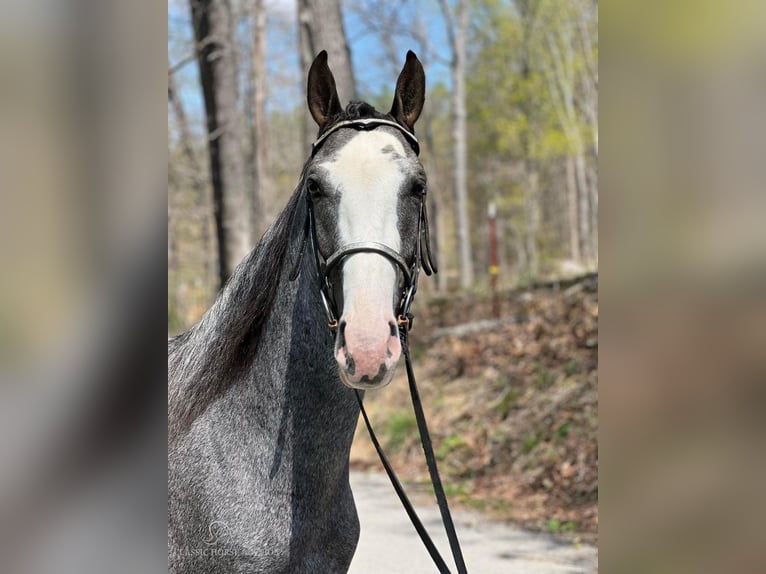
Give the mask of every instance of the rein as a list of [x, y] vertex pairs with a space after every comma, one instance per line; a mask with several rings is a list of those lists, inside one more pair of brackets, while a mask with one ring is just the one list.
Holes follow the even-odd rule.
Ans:
[[[306, 193], [308, 213], [297, 260], [289, 277], [292, 281], [298, 276], [306, 245], [310, 239], [315, 257], [315, 262], [320, 284], [320, 295], [326, 312], [329, 331], [334, 334], [338, 327], [338, 310], [334, 295], [334, 287], [329, 277], [331, 271], [343, 261], [345, 257], [358, 253], [373, 253], [383, 256], [391, 262], [402, 272], [404, 283], [397, 311], [398, 332], [405, 360], [410, 392], [421, 442], [438, 505], [458, 574], [468, 574], [438, 470], [431, 439], [416, 382], [409, 349], [408, 332], [412, 328], [413, 316], [409, 309], [415, 295], [420, 268], [428, 275], [437, 271], [431, 252], [424, 190], [421, 198], [415, 254], [412, 262], [408, 264], [400, 254], [386, 245], [376, 242], [347, 243], [325, 260], [319, 252], [314, 219], [313, 205], [310, 195]], [[368, 433], [395, 491], [420, 538], [441, 574], [452, 574], [449, 568], [433, 542], [411, 503], [387, 458], [374, 432], [359, 391], [354, 390]], [[414, 135], [399, 124], [391, 120], [370, 118], [337, 122], [313, 143], [312, 157], [329, 135], [344, 127], [363, 130], [370, 130], [382, 125], [395, 127], [404, 134], [416, 153], [419, 154], [419, 144]]]

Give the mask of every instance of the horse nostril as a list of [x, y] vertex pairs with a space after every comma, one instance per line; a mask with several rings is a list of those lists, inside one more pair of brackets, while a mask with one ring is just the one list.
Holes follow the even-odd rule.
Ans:
[[390, 329], [390, 333], [391, 337], [397, 337], [398, 335], [398, 330], [396, 324], [393, 322], [389, 322]]
[[346, 343], [345, 339], [345, 335], [346, 321], [342, 320], [339, 325], [338, 334], [338, 347], [341, 348], [345, 347]]

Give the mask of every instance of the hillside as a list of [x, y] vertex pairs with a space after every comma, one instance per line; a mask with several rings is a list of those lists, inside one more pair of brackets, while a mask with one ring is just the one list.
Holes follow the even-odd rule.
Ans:
[[[562, 284], [555, 283], [502, 294], [500, 320], [491, 320], [488, 300], [446, 299], [418, 300], [411, 344], [414, 366], [441, 470], [451, 501], [481, 509], [494, 517], [565, 536], [595, 541], [598, 527], [597, 366], [598, 276], [592, 275]], [[390, 387], [367, 394], [365, 401], [374, 425], [396, 469], [415, 491], [430, 488], [407, 389], [406, 373], [402, 365]], [[351, 460], [355, 468], [378, 468], [379, 462], [362, 426], [358, 427]]]

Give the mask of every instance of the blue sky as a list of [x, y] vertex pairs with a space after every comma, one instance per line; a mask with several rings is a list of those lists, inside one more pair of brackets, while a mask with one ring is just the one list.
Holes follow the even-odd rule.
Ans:
[[[292, 109], [303, 104], [305, 72], [299, 65], [295, 0], [266, 0], [267, 12], [267, 58], [271, 81], [267, 104], [269, 109]], [[344, 26], [349, 40], [358, 92], [361, 98], [365, 99], [384, 90], [393, 90], [396, 78], [388, 65], [371, 65], [371, 63], [386, 61], [383, 50], [375, 36], [366, 32], [360, 20], [349, 8], [355, 3], [351, 0], [345, 0], [344, 5]], [[168, 0], [168, 48], [170, 64], [174, 64], [190, 53], [192, 35], [187, 0]], [[405, 18], [413, 17], [415, 5], [421, 12], [431, 46], [444, 60], [451, 55], [446, 40], [445, 25], [435, 0], [400, 0]], [[201, 128], [203, 106], [195, 61], [181, 68], [175, 78], [187, 112], [197, 128]], [[444, 63], [434, 61], [427, 64], [426, 71], [429, 85], [450, 82], [448, 69]], [[419, 51], [416, 43], [400, 38], [395, 44], [403, 63], [407, 49]]]

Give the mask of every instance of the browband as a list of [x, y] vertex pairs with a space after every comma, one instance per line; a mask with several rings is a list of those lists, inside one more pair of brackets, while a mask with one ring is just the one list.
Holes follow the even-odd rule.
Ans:
[[363, 130], [370, 130], [382, 125], [392, 126], [402, 132], [411, 144], [416, 154], [419, 155], [419, 143], [416, 137], [411, 132], [395, 121], [379, 118], [367, 118], [365, 119], [358, 119], [341, 121], [331, 127], [312, 144], [312, 156], [316, 153], [318, 149], [327, 137], [339, 129], [346, 127], [356, 128]]

